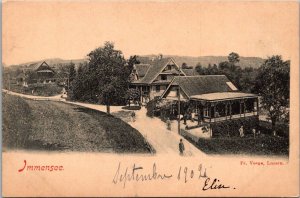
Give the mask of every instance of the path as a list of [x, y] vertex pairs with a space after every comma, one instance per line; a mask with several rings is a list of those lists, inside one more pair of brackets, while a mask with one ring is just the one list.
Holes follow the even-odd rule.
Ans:
[[[174, 154], [178, 155], [179, 151], [178, 146], [180, 139], [184, 139], [183, 140], [185, 147], [185, 156], [202, 156], [207, 155], [198, 149], [193, 145], [187, 141], [174, 130], [170, 131], [166, 129], [166, 124], [158, 118], [155, 117], [153, 118], [146, 116], [146, 108], [142, 106], [141, 110], [136, 111], [136, 122], [128, 122], [131, 126], [137, 129], [144, 137], [155, 149], [157, 154]], [[106, 112], [106, 106], [104, 105], [91, 104], [78, 102], [74, 102], [66, 101], [59, 96], [46, 97], [36, 96], [21, 94], [5, 90], [2, 91], [12, 95], [15, 95], [35, 100], [48, 100], [59, 101], [71, 104], [73, 104], [100, 111]], [[111, 106], [111, 112], [127, 111], [129, 110], [125, 110], [120, 106]]]
[[10, 91], [5, 89], [2, 89], [3, 92], [11, 95], [14, 95], [30, 99], [37, 100], [44, 100], [59, 101], [65, 101], [65, 99], [63, 98], [61, 98], [61, 94], [53, 96], [45, 97], [47, 96], [42, 96], [28, 95], [15, 92]]
[[158, 118], [155, 117], [153, 118], [146, 116], [146, 108], [142, 106], [142, 109], [136, 112], [137, 117], [135, 122], [128, 123], [133, 127], [140, 131], [152, 146], [156, 149], [157, 153], [179, 154], [178, 146], [180, 139], [184, 139], [183, 140], [185, 147], [185, 152], [187, 156], [201, 156], [206, 155], [198, 149], [193, 145], [187, 141], [175, 131], [171, 131], [167, 130], [165, 123]]

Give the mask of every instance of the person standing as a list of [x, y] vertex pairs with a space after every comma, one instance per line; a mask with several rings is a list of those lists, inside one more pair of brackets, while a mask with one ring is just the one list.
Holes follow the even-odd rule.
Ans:
[[136, 116], [135, 112], [133, 110], [131, 114], [132, 122], [135, 122]]
[[256, 136], [256, 129], [254, 128], [253, 127], [252, 132], [255, 139]]
[[168, 117], [166, 122], [167, 126], [167, 129], [170, 130], [171, 130], [171, 122], [169, 118]]
[[180, 155], [183, 155], [184, 153], [185, 148], [183, 143], [182, 139], [180, 139], [179, 148]]
[[244, 137], [244, 132], [243, 125], [242, 125], [239, 130], [240, 136], [240, 137]]

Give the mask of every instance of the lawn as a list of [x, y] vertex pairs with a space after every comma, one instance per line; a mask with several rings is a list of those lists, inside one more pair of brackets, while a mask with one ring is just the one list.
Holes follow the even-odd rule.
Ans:
[[273, 155], [288, 156], [289, 152], [289, 139], [281, 137], [276, 137], [269, 135], [262, 135], [264, 136], [253, 138], [255, 137], [250, 136], [242, 138], [238, 137], [232, 137], [230, 138], [226, 137], [222, 138], [200, 139], [198, 143], [194, 143], [190, 140], [194, 145], [204, 152], [208, 154], [236, 154], [259, 155]]
[[94, 152], [141, 153], [149, 153], [153, 150], [140, 133], [129, 125], [120, 119], [102, 112], [65, 103], [49, 101], [35, 101], [5, 94], [3, 92], [3, 106], [2, 110], [3, 116], [3, 145], [4, 149], [22, 149], [45, 150], [83, 151]]

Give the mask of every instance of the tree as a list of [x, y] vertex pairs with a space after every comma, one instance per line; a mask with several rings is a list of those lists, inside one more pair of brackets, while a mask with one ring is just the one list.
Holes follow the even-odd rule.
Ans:
[[192, 66], [188, 66], [187, 63], [183, 62], [181, 68], [184, 69], [192, 69], [193, 67]]
[[240, 61], [239, 57], [240, 58], [239, 56], [240, 55], [234, 52], [231, 52], [228, 56], [228, 61], [233, 64], [234, 64], [234, 65]]
[[121, 51], [114, 49], [114, 44], [111, 42], [105, 42], [104, 46], [95, 49], [88, 54], [89, 60], [89, 75], [91, 90], [91, 95], [99, 98], [99, 102], [107, 106], [107, 113], [110, 114], [110, 106], [113, 104], [119, 104], [125, 101], [125, 97], [126, 91], [128, 87], [128, 81], [129, 75], [127, 70], [125, 66], [125, 60], [123, 55]]
[[75, 65], [72, 61], [68, 66], [69, 70], [68, 75], [68, 86], [69, 86], [68, 88], [70, 89], [70, 86], [73, 80], [75, 79], [76, 75]]
[[129, 82], [132, 82], [134, 78], [134, 77], [135, 76], [131, 75], [135, 64], [139, 64], [140, 62], [135, 54], [134, 56], [130, 56], [130, 57], [127, 62], [126, 67], [126, 72], [128, 73], [129, 79], [128, 77]]
[[87, 63], [80, 63], [79, 68], [78, 66], [77, 74], [71, 83], [70, 90], [68, 94], [68, 97], [69, 95], [71, 99], [76, 100], [85, 101], [89, 99], [88, 95], [91, 95], [87, 93], [89, 93], [88, 80], [88, 67]]
[[127, 90], [126, 95], [125, 97], [130, 107], [130, 102], [133, 101], [134, 103], [138, 101], [139, 101], [140, 97], [140, 93], [139, 90], [132, 88], [131, 88]]
[[137, 55], [133, 55], [135, 56], [130, 56], [129, 60], [128, 58], [128, 63], [129, 69], [131, 69], [132, 71], [134, 64], [140, 64], [140, 60], [139, 62]]
[[200, 62], [196, 64], [195, 71], [200, 75], [204, 75], [205, 74], [204, 70], [205, 70], [202, 66]]
[[256, 79], [255, 89], [262, 97], [262, 107], [267, 110], [271, 120], [272, 124], [272, 130], [275, 131], [276, 123], [277, 122], [288, 113], [287, 109], [289, 106], [289, 97], [290, 67], [290, 62], [282, 60], [281, 56], [277, 55], [268, 58], [259, 69], [257, 78]]

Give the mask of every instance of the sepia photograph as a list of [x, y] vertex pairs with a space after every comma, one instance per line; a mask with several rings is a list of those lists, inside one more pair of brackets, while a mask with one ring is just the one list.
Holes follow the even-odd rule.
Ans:
[[294, 1], [102, 1], [5, 1], [2, 6], [2, 196], [10, 197], [47, 196], [53, 197], [122, 196], [207, 196], [211, 197], [238, 196], [299, 196], [299, 3]]

